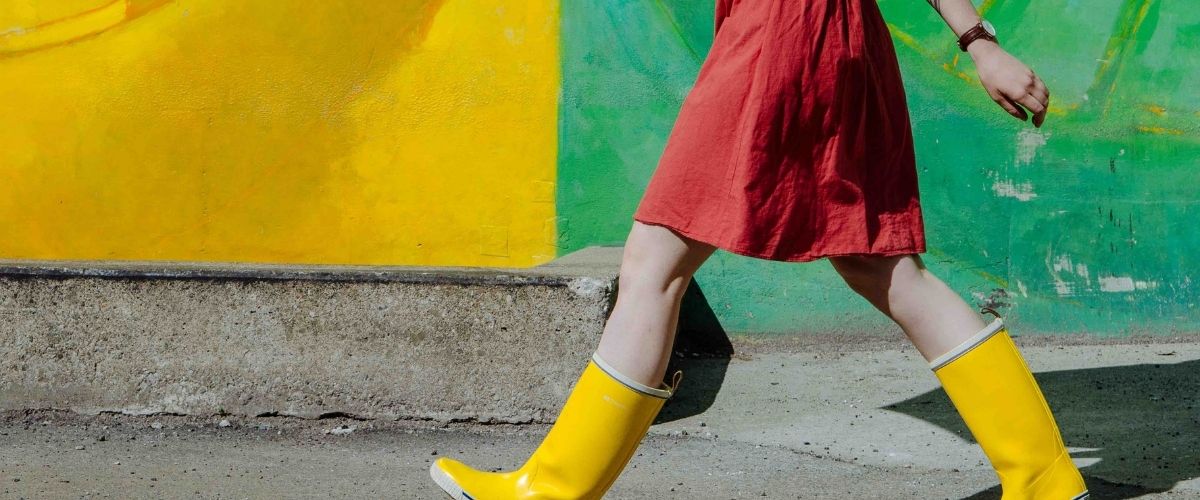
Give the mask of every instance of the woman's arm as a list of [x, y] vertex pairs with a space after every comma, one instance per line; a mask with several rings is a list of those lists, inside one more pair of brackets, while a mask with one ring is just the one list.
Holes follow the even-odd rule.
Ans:
[[[1050, 93], [1042, 81], [1028, 66], [1009, 54], [996, 43], [986, 39], [977, 39], [967, 47], [974, 61], [980, 82], [993, 100], [1013, 116], [1023, 121], [1028, 118], [1025, 108], [1033, 113], [1033, 124], [1039, 128], [1044, 121]], [[926, 0], [942, 16], [957, 38], [981, 21], [980, 17], [970, 0]]]

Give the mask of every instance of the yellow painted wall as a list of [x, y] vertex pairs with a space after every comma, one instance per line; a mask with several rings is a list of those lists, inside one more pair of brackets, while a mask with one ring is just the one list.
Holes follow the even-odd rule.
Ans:
[[555, 185], [557, 95], [559, 89], [558, 2], [539, 0], [417, 0], [300, 2], [205, 0], [17, 0], [0, 6], [0, 228], [0, 258], [237, 261], [244, 262], [531, 266], [555, 255]]

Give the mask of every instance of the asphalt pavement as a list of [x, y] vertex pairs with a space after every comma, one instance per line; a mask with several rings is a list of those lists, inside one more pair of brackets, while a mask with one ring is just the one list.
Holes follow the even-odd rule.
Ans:
[[[890, 341], [821, 349], [800, 342], [736, 342], [732, 357], [676, 357], [672, 367], [684, 369], [684, 380], [606, 499], [861, 498], [999, 498], [998, 479], [917, 351], [905, 344]], [[0, 413], [0, 498], [372, 498], [443, 499], [428, 475], [429, 464], [440, 455], [452, 456], [484, 470], [517, 468], [549, 428], [544, 425], [492, 425], [468, 422], [358, 420], [344, 417], [314, 419], [272, 416], [82, 415], [62, 408]], [[1050, 404], [1074, 460], [1081, 469], [1095, 499], [1154, 498], [1200, 498], [1200, 342], [1143, 340], [1126, 343], [1059, 345], [1044, 340], [1017, 340]]]

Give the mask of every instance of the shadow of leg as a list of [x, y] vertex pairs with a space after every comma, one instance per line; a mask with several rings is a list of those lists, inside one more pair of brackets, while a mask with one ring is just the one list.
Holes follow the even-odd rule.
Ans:
[[[1200, 433], [1192, 432], [1196, 427], [1197, 396], [1192, 388], [1200, 386], [1200, 361], [1187, 360], [1180, 362], [1133, 364], [1053, 371], [1039, 371], [1033, 375], [1048, 400], [1055, 402], [1054, 412], [1064, 431], [1063, 438], [1070, 447], [1091, 449], [1071, 453], [1073, 457], [1095, 461], [1081, 468], [1092, 498], [1122, 499], [1169, 491], [1179, 483], [1194, 478], [1200, 470]], [[935, 425], [970, 442], [975, 441], [943, 390], [938, 389], [883, 407]], [[968, 497], [972, 499], [1000, 498], [998, 485]]]
[[721, 325], [697, 282], [693, 279], [686, 290], [681, 303], [679, 323], [672, 356], [666, 373], [672, 373], [676, 370], [684, 370], [684, 380], [678, 392], [667, 402], [655, 423], [669, 422], [702, 413], [711, 406], [723, 383], [733, 351], [732, 343]]

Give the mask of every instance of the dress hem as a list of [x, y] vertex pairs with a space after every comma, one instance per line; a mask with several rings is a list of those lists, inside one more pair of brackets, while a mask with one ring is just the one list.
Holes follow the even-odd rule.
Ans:
[[912, 254], [921, 254], [926, 252], [926, 245], [921, 245], [911, 248], [897, 248], [873, 251], [845, 252], [808, 252], [797, 255], [784, 257], [772, 256], [766, 253], [754, 252], [744, 247], [726, 244], [718, 238], [683, 229], [675, 224], [651, 220], [639, 215], [634, 215], [633, 220], [647, 224], [665, 227], [696, 241], [707, 244], [734, 254], [761, 259], [780, 262], [810, 262], [830, 257], [837, 257], [859, 255], [882, 256], [892, 256]]

